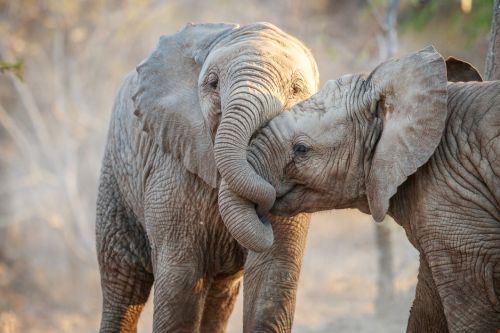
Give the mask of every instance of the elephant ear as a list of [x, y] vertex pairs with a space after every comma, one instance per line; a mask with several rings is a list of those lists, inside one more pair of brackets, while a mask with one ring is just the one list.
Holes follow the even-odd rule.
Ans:
[[137, 74], [137, 90], [133, 97], [135, 109], [134, 113], [139, 119], [143, 130], [147, 132], [164, 150], [183, 162], [187, 170], [199, 176], [208, 184], [215, 188], [218, 181], [218, 174], [213, 154], [213, 144], [210, 129], [203, 115], [200, 105], [198, 91], [198, 79], [201, 68], [212, 47], [221, 39], [238, 26], [225, 24], [203, 24], [195, 25], [190, 24], [172, 35], [162, 36], [156, 49], [136, 68]]
[[376, 113], [383, 120], [383, 129], [374, 151], [371, 165], [367, 178], [367, 194], [370, 211], [375, 221], [382, 221], [389, 207], [390, 198], [395, 194], [399, 185], [403, 182], [430, 158], [440, 142], [445, 125], [447, 114], [447, 82], [445, 62], [439, 53], [432, 47], [428, 47], [420, 51], [400, 59], [390, 60], [382, 64], [373, 71], [368, 79], [373, 86], [378, 105]]
[[471, 64], [461, 60], [453, 57], [446, 58], [447, 79], [451, 82], [464, 82], [475, 81], [482, 82], [483, 80], [479, 72]]

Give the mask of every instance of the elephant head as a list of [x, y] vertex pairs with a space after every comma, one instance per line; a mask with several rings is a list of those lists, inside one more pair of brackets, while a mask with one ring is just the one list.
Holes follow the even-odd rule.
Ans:
[[328, 81], [318, 93], [274, 118], [266, 127], [262, 128], [249, 147], [249, 161], [257, 171], [276, 188], [277, 198], [271, 212], [278, 215], [292, 215], [298, 212], [309, 212], [337, 208], [358, 208], [365, 212], [370, 212], [376, 221], [381, 221], [387, 212], [390, 198], [395, 194], [399, 185], [429, 159], [440, 142], [447, 118], [447, 81], [445, 61], [431, 46], [409, 56], [384, 62], [368, 75], [346, 75], [334, 81]]
[[[136, 92], [133, 98], [137, 116], [141, 119], [142, 128], [151, 134], [162, 148], [183, 162], [187, 170], [201, 177], [206, 183], [215, 188], [220, 185], [219, 205], [221, 214], [230, 232], [244, 247], [257, 251], [271, 247], [273, 238], [271, 227], [256, 220], [250, 225], [241, 221], [241, 205], [237, 204], [242, 196], [266, 211], [273, 205], [275, 198], [275, 189], [260, 177], [247, 162], [246, 149], [253, 133], [284, 109], [308, 97], [317, 91], [318, 77], [316, 65], [310, 51], [300, 42], [269, 23], [256, 23], [241, 27], [228, 24], [190, 24], [178, 32], [161, 38], [156, 50], [137, 68]], [[233, 195], [227, 196], [229, 187]]]

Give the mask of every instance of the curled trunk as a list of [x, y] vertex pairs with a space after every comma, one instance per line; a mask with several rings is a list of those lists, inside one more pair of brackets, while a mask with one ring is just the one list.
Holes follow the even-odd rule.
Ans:
[[[247, 198], [241, 196], [234, 192], [223, 178], [219, 192], [219, 206], [221, 215], [232, 236], [244, 247], [256, 252], [261, 252], [270, 248], [273, 243], [273, 230], [266, 217], [267, 210], [261, 214], [256, 209], [256, 205]], [[258, 142], [254, 140], [250, 150], [248, 150], [248, 165], [256, 175], [261, 175], [260, 178], [270, 186], [274, 177], [278, 176], [278, 170], [282, 170], [282, 166], [277, 159], [272, 159], [271, 156], [280, 156], [271, 144], [273, 140], [270, 128], [265, 128], [259, 137]]]
[[219, 191], [219, 208], [222, 218], [231, 234], [243, 247], [256, 252], [261, 252], [267, 250], [272, 246], [274, 239], [272, 228], [266, 219], [259, 217], [256, 212], [255, 205], [251, 202], [241, 197], [231, 190], [225, 180], [222, 180]]
[[247, 147], [253, 133], [281, 111], [282, 105], [272, 93], [272, 88], [254, 84], [249, 88], [250, 78], [242, 78], [232, 85], [229, 101], [223, 103], [222, 120], [217, 131], [214, 148], [215, 159], [222, 178], [219, 194], [219, 208], [224, 222], [235, 239], [244, 247], [256, 251], [262, 251], [267, 249], [272, 245], [273, 239], [272, 228], [268, 223], [260, 221], [257, 211], [262, 215], [268, 212], [274, 203], [276, 195], [274, 187], [256, 173], [247, 160]]
[[256, 130], [280, 112], [282, 106], [277, 102], [263, 95], [259, 98], [246, 91], [239, 91], [232, 100], [228, 102], [223, 113], [223, 118], [217, 132], [215, 143], [214, 152], [217, 165], [222, 177], [228, 184], [231, 189], [241, 196], [257, 204], [261, 211], [268, 211], [272, 206], [275, 199], [275, 189], [255, 172], [248, 162], [246, 150], [251, 137]]

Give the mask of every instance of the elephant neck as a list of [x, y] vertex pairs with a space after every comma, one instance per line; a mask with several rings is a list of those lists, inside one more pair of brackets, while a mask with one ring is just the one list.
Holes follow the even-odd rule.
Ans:
[[408, 238], [415, 248], [419, 248], [417, 242], [416, 236], [412, 231], [414, 230], [413, 226], [419, 223], [417, 219], [421, 216], [420, 211], [421, 209], [422, 199], [418, 190], [419, 176], [419, 170], [417, 173], [410, 176], [404, 183], [399, 186], [396, 194], [391, 198], [389, 208], [387, 215], [393, 218], [395, 222], [404, 228]]

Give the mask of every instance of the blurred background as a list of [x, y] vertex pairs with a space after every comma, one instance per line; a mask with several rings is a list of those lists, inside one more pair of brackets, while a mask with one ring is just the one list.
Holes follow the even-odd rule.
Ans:
[[[432, 44], [446, 57], [452, 55], [469, 61], [483, 73], [489, 34], [493, 0], [309, 0], [249, 0], [165, 1], [143, 0], [0, 0], [0, 333], [37, 332], [92, 332], [97, 330], [100, 317], [101, 298], [94, 243], [94, 221], [97, 180], [112, 103], [121, 81], [155, 46], [160, 35], [174, 32], [189, 22], [232, 22], [242, 24], [258, 21], [269, 21], [302, 40], [312, 51], [317, 61], [322, 82], [350, 72], [370, 71], [382, 60], [393, 55], [409, 53]], [[352, 210], [314, 214], [311, 225], [298, 294], [293, 332], [404, 332], [414, 292], [418, 265], [418, 255], [408, 242], [402, 229], [389, 219], [378, 228], [368, 216]], [[228, 328], [229, 332], [241, 332], [242, 305], [240, 297]], [[151, 332], [152, 309], [150, 303], [140, 320], [140, 332]]]

